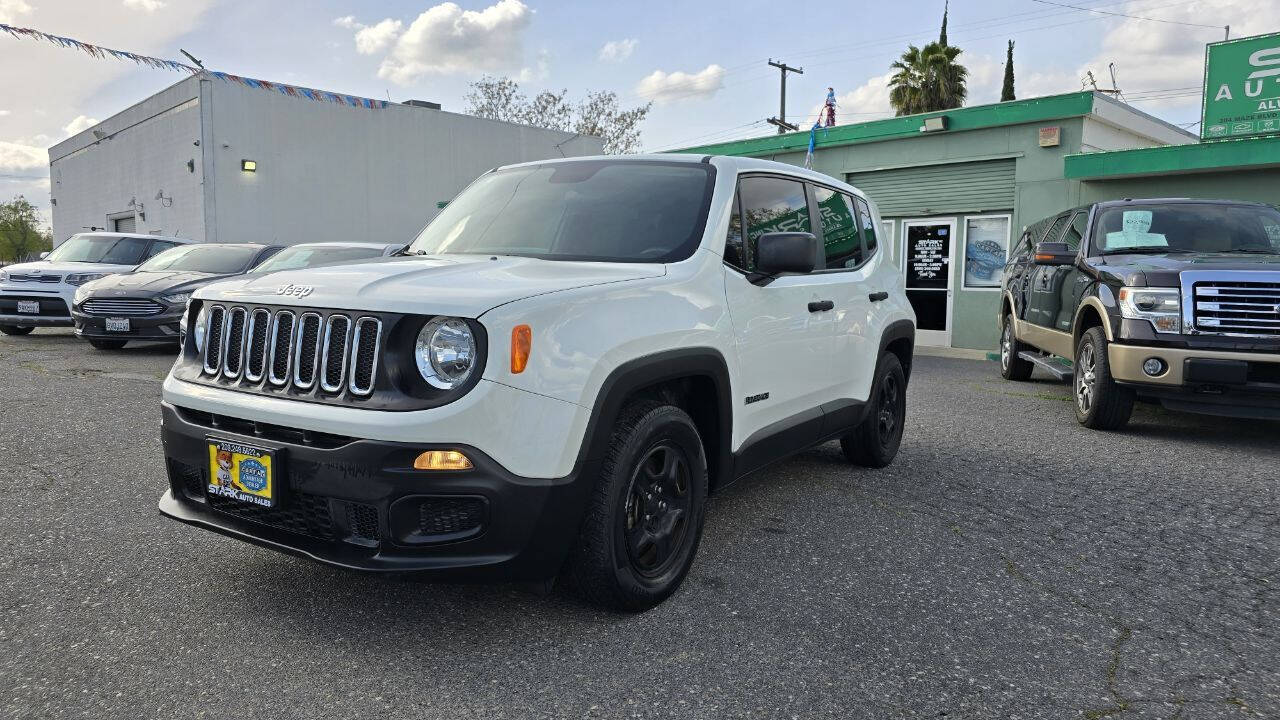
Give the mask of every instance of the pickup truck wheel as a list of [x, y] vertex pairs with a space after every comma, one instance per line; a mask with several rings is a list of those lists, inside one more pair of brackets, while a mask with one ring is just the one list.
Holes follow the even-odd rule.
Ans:
[[1017, 340], [1014, 333], [1014, 320], [1012, 314], [1006, 314], [1003, 323], [1000, 344], [1000, 360], [1002, 377], [1008, 380], [1019, 381], [1024, 381], [1030, 378], [1033, 368], [1032, 363], [1019, 357], [1018, 353], [1026, 349], [1024, 345]]
[[93, 348], [100, 350], [118, 350], [124, 348], [127, 342], [126, 340], [107, 340], [103, 339], [89, 338], [88, 341]]
[[1106, 338], [1102, 328], [1094, 326], [1085, 332], [1077, 346], [1073, 382], [1076, 417], [1081, 424], [1092, 429], [1103, 430], [1116, 430], [1127, 424], [1132, 412], [1134, 401], [1134, 391], [1116, 384], [1110, 373]]
[[906, 380], [899, 359], [893, 353], [884, 353], [878, 362], [869, 403], [868, 414], [854, 430], [841, 438], [841, 447], [847, 460], [857, 465], [874, 468], [882, 468], [890, 464], [896, 456], [901, 442], [906, 413]]
[[33, 326], [0, 325], [0, 333], [11, 336], [18, 336], [30, 334], [34, 330]]
[[577, 541], [566, 566], [565, 577], [586, 601], [611, 610], [635, 612], [655, 607], [676, 590], [691, 567], [702, 530], [709, 475], [700, 437], [692, 418], [679, 407], [644, 401], [625, 406], [618, 420]]

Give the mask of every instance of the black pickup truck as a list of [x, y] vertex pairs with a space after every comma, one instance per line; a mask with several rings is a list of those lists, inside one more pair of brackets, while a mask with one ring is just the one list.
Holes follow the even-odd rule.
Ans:
[[1002, 276], [1000, 363], [1002, 375], [1008, 380], [1027, 380], [1036, 365], [1073, 383], [1077, 421], [1090, 428], [1112, 430], [1127, 424], [1135, 400], [1159, 402], [1169, 409], [1247, 418], [1280, 419], [1280, 210], [1267, 204], [1187, 199], [1144, 199], [1102, 202], [1071, 209], [1028, 227], [1013, 249]]

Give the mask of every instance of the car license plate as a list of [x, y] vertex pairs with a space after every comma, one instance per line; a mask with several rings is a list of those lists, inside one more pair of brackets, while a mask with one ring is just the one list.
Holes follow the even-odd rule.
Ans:
[[109, 332], [127, 332], [131, 331], [130, 319], [126, 318], [107, 318], [105, 321], [105, 329]]
[[17, 312], [25, 314], [40, 314], [40, 301], [27, 301], [19, 300], [17, 303]]
[[209, 472], [208, 494], [230, 498], [242, 502], [266, 508], [273, 507], [276, 503], [274, 455], [273, 451], [226, 440], [208, 438]]

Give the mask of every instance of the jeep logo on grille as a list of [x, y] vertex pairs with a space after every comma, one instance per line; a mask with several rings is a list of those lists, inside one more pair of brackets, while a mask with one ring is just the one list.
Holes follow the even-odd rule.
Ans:
[[313, 286], [299, 285], [290, 284], [277, 288], [276, 295], [291, 296], [301, 298], [310, 295], [314, 290]]

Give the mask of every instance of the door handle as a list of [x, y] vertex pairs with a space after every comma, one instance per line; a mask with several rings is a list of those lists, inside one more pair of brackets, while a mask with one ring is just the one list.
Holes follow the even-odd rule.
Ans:
[[889, 295], [888, 291], [881, 291], [877, 292], [869, 293], [868, 297], [871, 302], [877, 302], [882, 301], [888, 299]]
[[808, 308], [809, 312], [813, 313], [832, 310], [834, 307], [834, 302], [829, 300], [825, 300], [821, 301], [808, 302]]

